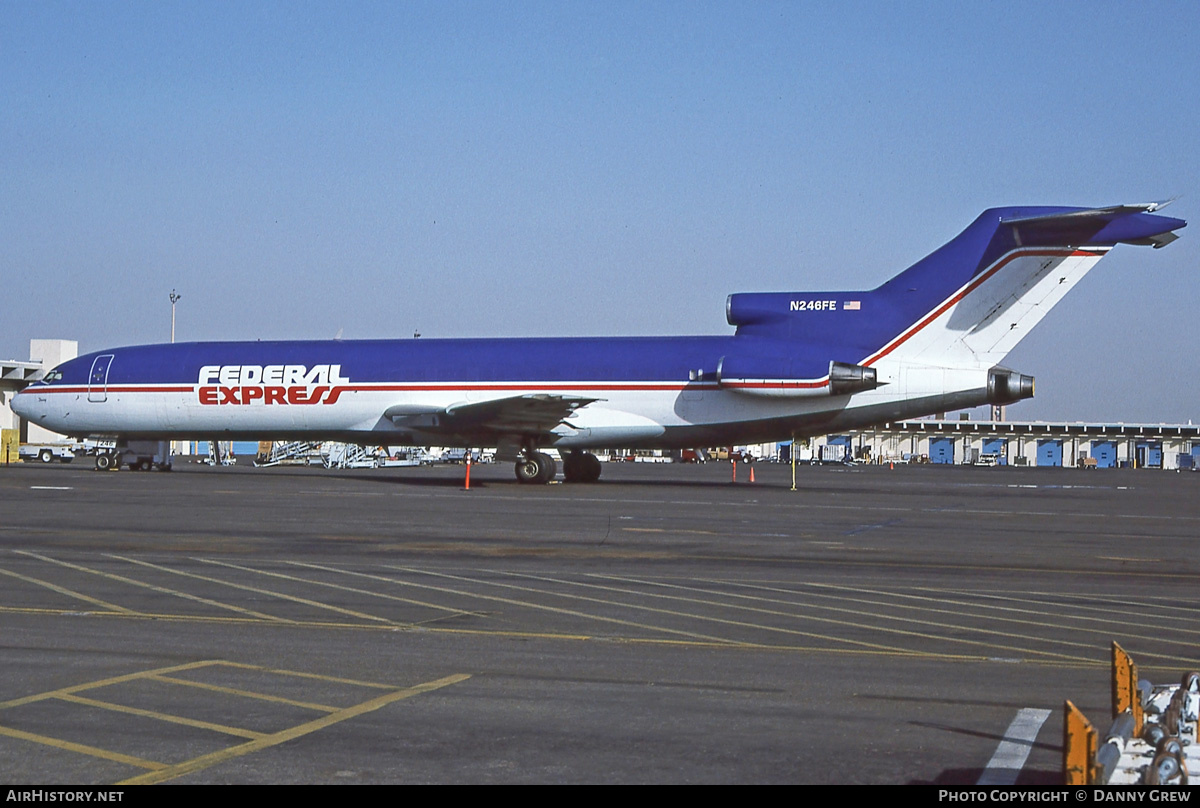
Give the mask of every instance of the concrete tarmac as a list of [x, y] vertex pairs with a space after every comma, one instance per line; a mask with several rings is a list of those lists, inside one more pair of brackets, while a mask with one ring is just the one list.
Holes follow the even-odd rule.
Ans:
[[607, 464], [597, 485], [518, 486], [509, 465], [474, 466], [470, 491], [462, 490], [462, 467], [344, 471], [178, 466], [173, 473], [95, 472], [79, 461], [70, 465], [0, 467], [0, 646], [0, 772], [9, 783], [976, 783], [1017, 716], [1036, 714], [1027, 759], [987, 773], [1024, 784], [1061, 783], [1061, 708], [1070, 698], [1103, 730], [1109, 725], [1109, 650], [1114, 640], [1134, 655], [1143, 677], [1165, 684], [1200, 666], [1199, 475], [1157, 471], [933, 467], [802, 467], [793, 492], [787, 465], [740, 466], [736, 485], [729, 466]]

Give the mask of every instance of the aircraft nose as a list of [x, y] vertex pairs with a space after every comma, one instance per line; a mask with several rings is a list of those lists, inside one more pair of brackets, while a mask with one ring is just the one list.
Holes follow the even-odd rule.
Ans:
[[31, 420], [36, 418], [41, 414], [38, 408], [35, 395], [27, 391], [20, 391], [11, 399], [10, 406], [11, 410], [21, 417], [27, 420]]

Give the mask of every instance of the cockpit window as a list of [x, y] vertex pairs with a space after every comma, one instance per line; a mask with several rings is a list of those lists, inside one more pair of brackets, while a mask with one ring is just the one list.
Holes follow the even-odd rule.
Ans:
[[62, 371], [55, 369], [45, 374], [43, 381], [50, 383], [60, 381], [63, 377]]

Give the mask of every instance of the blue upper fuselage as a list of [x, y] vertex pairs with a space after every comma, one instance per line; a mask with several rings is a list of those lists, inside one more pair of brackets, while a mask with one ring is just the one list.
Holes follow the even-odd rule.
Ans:
[[714, 372], [721, 357], [730, 350], [735, 337], [445, 339], [246, 342], [203, 342], [134, 346], [92, 353], [62, 364], [56, 384], [87, 385], [95, 358], [112, 354], [106, 384], [198, 384], [200, 370], [206, 366], [339, 365], [342, 375], [356, 382], [540, 382], [610, 380], [688, 382], [690, 371], [703, 370]]

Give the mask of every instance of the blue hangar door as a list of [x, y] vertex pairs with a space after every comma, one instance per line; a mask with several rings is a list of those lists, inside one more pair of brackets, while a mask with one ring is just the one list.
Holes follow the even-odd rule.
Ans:
[[1002, 438], [988, 438], [983, 440], [981, 450], [983, 455], [992, 454], [997, 455], [999, 464], [1005, 464], [1007, 461], [1006, 440]]
[[1112, 468], [1116, 466], [1116, 460], [1117, 452], [1116, 443], [1112, 441], [1092, 441], [1090, 445], [1091, 457], [1097, 461], [1097, 468]]
[[944, 464], [954, 464], [954, 438], [950, 437], [935, 437], [930, 439], [930, 460], [933, 463]]
[[1139, 468], [1146, 467], [1162, 468], [1162, 443], [1155, 441], [1148, 442], [1141, 442], [1136, 445], [1136, 453], [1137, 463]]
[[1061, 467], [1063, 459], [1062, 444], [1062, 440], [1054, 440], [1047, 439], [1038, 441], [1037, 460], [1037, 467], [1047, 466]]

